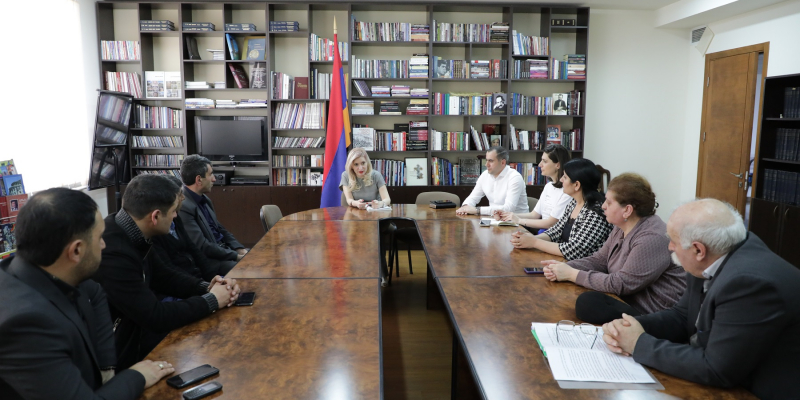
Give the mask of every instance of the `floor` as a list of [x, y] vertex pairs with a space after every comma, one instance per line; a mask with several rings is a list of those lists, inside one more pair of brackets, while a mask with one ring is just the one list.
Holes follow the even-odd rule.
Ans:
[[452, 347], [452, 333], [445, 310], [426, 310], [426, 259], [423, 251], [412, 251], [413, 275], [408, 273], [408, 257], [405, 250], [400, 251], [400, 278], [393, 277], [392, 286], [383, 289], [382, 302], [382, 319], [384, 378], [385, 400], [422, 399], [450, 399], [450, 392]]

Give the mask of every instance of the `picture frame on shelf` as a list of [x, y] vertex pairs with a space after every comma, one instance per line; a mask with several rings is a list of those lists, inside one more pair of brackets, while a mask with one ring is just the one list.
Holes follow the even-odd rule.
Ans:
[[553, 106], [552, 113], [554, 115], [567, 115], [568, 113], [569, 93], [554, 93], [552, 97], [552, 102]]
[[427, 186], [429, 172], [428, 167], [428, 159], [425, 157], [421, 157], [417, 158], [405, 158], [406, 180], [406, 186]]
[[547, 128], [546, 144], [561, 144], [562, 140], [561, 125], [548, 125]]

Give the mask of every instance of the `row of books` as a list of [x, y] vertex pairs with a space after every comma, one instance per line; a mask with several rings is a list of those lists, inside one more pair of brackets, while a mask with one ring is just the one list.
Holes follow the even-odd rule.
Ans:
[[512, 47], [513, 55], [542, 55], [546, 56], [550, 54], [549, 47], [549, 37], [527, 36], [523, 35], [514, 30], [512, 31]]
[[[26, 194], [24, 183], [22, 175], [17, 173], [18, 174], [14, 174], [4, 175], [0, 176], [0, 197], [5, 197], [18, 196]], [[7, 217], [8, 215], [3, 216]]]
[[224, 81], [216, 81], [210, 83], [206, 81], [185, 81], [185, 90], [195, 90], [218, 89], [223, 89], [227, 87]]
[[470, 135], [468, 132], [460, 131], [454, 131], [444, 132], [431, 129], [431, 148], [435, 151], [470, 151]]
[[[312, 69], [311, 71], [309, 84], [310, 96], [311, 99], [330, 99], [330, 93], [333, 76], [331, 73], [325, 73], [321, 72], [317, 69]], [[349, 73], [345, 73], [344, 76], [345, 82], [348, 82]]]
[[323, 171], [307, 169], [272, 169], [272, 181], [274, 185], [281, 186], [321, 186], [323, 181]]
[[217, 109], [230, 108], [267, 108], [267, 103], [266, 99], [241, 99], [238, 103], [232, 100], [228, 99], [219, 99], [215, 101]]
[[[508, 42], [507, 38], [509, 25], [506, 23], [479, 24], [475, 23], [446, 23], [433, 20], [433, 24], [435, 31], [434, 40], [438, 42], [478, 42], [482, 43], [491, 42]], [[505, 40], [502, 39], [505, 35]]]
[[96, 144], [111, 144], [124, 145], [127, 140], [127, 134], [113, 128], [100, 125], [99, 124], [96, 133]]
[[371, 22], [357, 21], [355, 15], [351, 14], [353, 30], [352, 37], [353, 41], [429, 41], [429, 26], [426, 24], [417, 24], [398, 22]]
[[182, 155], [148, 154], [143, 155], [134, 155], [134, 165], [138, 167], [180, 167], [185, 155]]
[[402, 151], [427, 150], [428, 146], [428, 126], [427, 121], [410, 121], [408, 124], [402, 123], [394, 124], [394, 131], [382, 130], [377, 130], [364, 125], [354, 124], [353, 131], [353, 148], [361, 147], [369, 151]]
[[322, 148], [325, 141], [325, 137], [287, 137], [275, 136], [273, 143], [273, 148]]
[[464, 60], [448, 60], [437, 56], [435, 59], [435, 68], [434, 77], [442, 79], [466, 79], [468, 76], [468, 62]]
[[182, 31], [215, 31], [215, 25], [210, 22], [182, 22]]
[[784, 107], [783, 118], [800, 118], [800, 87], [786, 87], [784, 90]]
[[550, 66], [550, 75], [551, 79], [586, 79], [586, 60], [585, 55], [577, 54], [568, 54], [564, 56], [564, 61], [559, 61], [554, 58], [551, 59]]
[[[411, 60], [363, 60], [352, 56], [350, 66], [354, 78], [385, 78], [389, 79], [396, 78], [428, 78], [428, 58], [427, 54], [415, 54]], [[412, 62], [416, 63], [412, 70]]]
[[308, 77], [299, 77], [295, 79], [291, 75], [280, 72], [271, 72], [272, 90], [272, 99], [308, 99]]
[[552, 97], [528, 96], [512, 92], [509, 111], [511, 115], [582, 115], [583, 111], [584, 98], [583, 91], [571, 91], [567, 93], [554, 93]]
[[543, 150], [548, 144], [560, 144], [573, 151], [578, 151], [582, 150], [582, 136], [580, 128], [574, 128], [568, 131], [562, 132], [560, 125], [548, 125], [546, 131], [535, 131], [519, 130], [515, 128], [513, 124], [509, 124], [510, 142], [508, 146], [509, 150]]
[[[375, 101], [369, 100], [356, 99], [351, 101], [351, 115], [374, 115]], [[429, 115], [429, 106], [428, 99], [411, 99], [405, 111], [405, 115]], [[400, 109], [399, 101], [393, 100], [380, 101], [379, 115], [403, 115]]]
[[183, 148], [183, 138], [180, 136], [132, 136], [132, 145], [135, 147], [164, 147]]
[[135, 124], [136, 128], [151, 129], [178, 129], [182, 128], [182, 123], [181, 110], [167, 107], [159, 107], [137, 104], [135, 107]]
[[525, 60], [514, 60], [514, 73], [512, 77], [514, 79], [549, 79], [548, 70], [548, 60], [540, 59], [527, 59]]
[[[432, 112], [433, 115], [486, 115], [501, 114], [493, 111], [493, 93], [434, 93], [433, 98], [434, 102]], [[502, 114], [505, 115], [505, 101], [503, 101]], [[494, 96], [494, 98], [500, 97], [498, 92]]]
[[148, 98], [178, 98], [182, 97], [181, 90], [182, 86], [181, 75], [180, 71], [144, 71], [145, 78], [146, 96]]
[[131, 94], [135, 98], [142, 98], [142, 91], [140, 83], [140, 77], [138, 73], [132, 72], [121, 72], [105, 71], [105, 89], [111, 91], [123, 92]]
[[273, 167], [324, 167], [324, 155], [274, 155], [272, 158]]
[[130, 118], [132, 107], [130, 102], [118, 96], [108, 96], [104, 95], [100, 97], [100, 102], [98, 112], [98, 116], [103, 119], [109, 121], [124, 125], [127, 125]]
[[372, 159], [371, 162], [373, 169], [381, 173], [387, 186], [406, 186], [406, 166], [404, 161], [381, 159]]
[[207, 98], [185, 98], [185, 110], [210, 109], [215, 109], [215, 100]]
[[120, 61], [132, 61], [141, 59], [141, 50], [139, 41], [107, 41], [103, 40], [101, 43], [101, 60]]
[[800, 129], [778, 128], [777, 130], [775, 144], [775, 158], [780, 160], [795, 161], [800, 161]]
[[796, 172], [769, 169], [765, 169], [764, 172], [763, 196], [765, 200], [793, 205], [800, 205], [800, 174]]
[[511, 162], [507, 164], [510, 168], [514, 169], [521, 174], [523, 179], [527, 185], [542, 185], [546, 184], [546, 178], [541, 174], [541, 170], [536, 163]]
[[[459, 185], [461, 180], [462, 170], [461, 165], [452, 163], [447, 159], [436, 157], [431, 157], [431, 184], [435, 186], [450, 186]], [[480, 174], [479, 160], [474, 158], [477, 173], [475, 175], [472, 184], [476, 182]]]
[[269, 30], [272, 32], [282, 32], [299, 31], [299, 21], [269, 21]]
[[135, 175], [172, 175], [178, 178], [181, 178], [180, 171], [179, 169], [165, 169], [161, 170], [137, 170]]
[[[310, 34], [309, 56], [309, 60], [314, 61], [334, 61], [334, 41], [326, 38], [322, 38], [313, 33]], [[340, 56], [340, 60], [343, 61], [349, 60], [348, 42], [338, 42], [338, 49]]]
[[275, 110], [273, 118], [274, 124], [273, 129], [324, 129], [325, 125], [326, 113], [325, 103], [279, 103]]
[[140, 20], [139, 24], [140, 26], [140, 31], [174, 31], [175, 27], [173, 22], [168, 20]]

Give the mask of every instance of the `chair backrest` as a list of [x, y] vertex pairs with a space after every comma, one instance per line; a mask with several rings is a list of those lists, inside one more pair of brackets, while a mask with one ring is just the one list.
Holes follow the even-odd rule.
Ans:
[[611, 175], [609, 170], [605, 169], [600, 165], [596, 165], [596, 167], [601, 174], [601, 179], [600, 184], [598, 189], [602, 192], [605, 193], [609, 183], [611, 179]]
[[436, 191], [429, 192], [423, 192], [418, 195], [415, 202], [416, 205], [422, 205], [426, 206], [430, 204], [431, 201], [440, 200], [448, 200], [456, 204], [456, 207], [460, 207], [461, 203], [459, 197], [455, 194], [450, 193], [446, 192]]
[[346, 197], [344, 193], [345, 192], [342, 192], [340, 200], [340, 206], [348, 206]]
[[538, 199], [534, 197], [527, 197], [528, 201], [529, 212], [533, 212], [533, 211], [535, 207], [538, 202]]
[[265, 232], [267, 232], [282, 218], [282, 214], [278, 206], [274, 205], [263, 205], [260, 211], [260, 215], [261, 219]]

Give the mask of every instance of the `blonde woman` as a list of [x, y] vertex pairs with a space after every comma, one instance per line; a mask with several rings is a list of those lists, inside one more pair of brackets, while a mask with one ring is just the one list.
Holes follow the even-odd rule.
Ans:
[[373, 169], [367, 152], [362, 148], [354, 148], [349, 153], [346, 161], [345, 170], [342, 174], [339, 187], [344, 193], [349, 206], [361, 209], [365, 209], [369, 204], [374, 208], [378, 208], [390, 205], [391, 201], [384, 179], [381, 174]]

